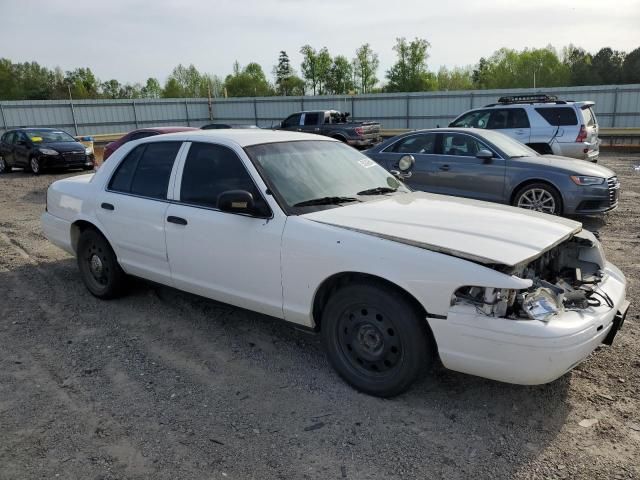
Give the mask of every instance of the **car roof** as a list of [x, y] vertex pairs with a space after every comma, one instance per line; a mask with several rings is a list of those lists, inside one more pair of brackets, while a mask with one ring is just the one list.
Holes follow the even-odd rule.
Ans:
[[[219, 129], [207, 130], [195, 129], [195, 131], [188, 131], [163, 135], [163, 139], [179, 140], [184, 141], [205, 141], [227, 140], [233, 142], [242, 147], [261, 144], [283, 142], [310, 140], [315, 141], [325, 141], [340, 142], [331, 138], [319, 135], [299, 132], [295, 132], [261, 129]], [[157, 141], [158, 137], [151, 137], [142, 141], [143, 143]]]
[[194, 127], [180, 126], [162, 126], [158, 127], [149, 127], [137, 129], [130, 132], [129, 133], [144, 131], [148, 131], [166, 133], [173, 133], [177, 132], [198, 130], [199, 129]]

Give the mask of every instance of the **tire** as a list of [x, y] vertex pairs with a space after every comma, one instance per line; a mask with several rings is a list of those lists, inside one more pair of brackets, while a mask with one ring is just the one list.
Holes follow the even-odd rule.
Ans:
[[85, 171], [93, 170], [94, 168], [93, 164], [92, 166], [84, 166], [81, 168]]
[[12, 171], [12, 167], [9, 165], [7, 163], [1, 155], [0, 158], [0, 174], [6, 173], [10, 173]]
[[28, 167], [31, 172], [35, 175], [40, 175], [42, 171], [42, 166], [41, 168], [40, 160], [36, 157], [31, 157], [29, 161], [29, 165]]
[[518, 207], [542, 212], [554, 215], [562, 215], [562, 199], [558, 191], [550, 185], [542, 182], [538, 182], [523, 186], [514, 194], [512, 205]]
[[371, 395], [382, 397], [391, 397], [406, 391], [421, 373], [429, 367], [433, 360], [434, 345], [426, 321], [418, 310], [401, 292], [375, 282], [343, 286], [330, 297], [325, 307], [321, 321], [322, 336], [328, 358], [333, 367], [345, 381], [358, 390]]
[[553, 151], [550, 145], [546, 143], [534, 143], [526, 145], [538, 153], [542, 155], [551, 154], [553, 154]]
[[112, 299], [121, 295], [125, 287], [126, 275], [117, 262], [117, 258], [107, 240], [98, 231], [91, 229], [87, 229], [82, 232], [78, 241], [77, 260], [83, 282], [92, 295], [102, 299]]

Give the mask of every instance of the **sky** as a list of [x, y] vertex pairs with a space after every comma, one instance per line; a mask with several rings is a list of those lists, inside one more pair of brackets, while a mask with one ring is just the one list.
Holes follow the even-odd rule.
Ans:
[[243, 65], [253, 61], [261, 64], [269, 79], [281, 49], [288, 53], [294, 67], [299, 71], [301, 46], [307, 44], [319, 49], [326, 46], [332, 55], [342, 54], [351, 60], [357, 47], [368, 42], [380, 58], [379, 79], [394, 62], [393, 46], [397, 37], [423, 38], [431, 42], [429, 69], [436, 71], [441, 66], [471, 65], [500, 48], [541, 48], [551, 44], [559, 49], [571, 43], [593, 52], [605, 46], [620, 50], [630, 51], [640, 46], [640, 0], [539, 0], [533, 1], [505, 0], [152, 0], [0, 0], [2, 19], [0, 30], [0, 55], [15, 62], [34, 61], [51, 68], [58, 66], [65, 70], [88, 66], [103, 81], [115, 78], [122, 82], [144, 82], [151, 76], [163, 81], [177, 64], [193, 64], [201, 71], [224, 77], [231, 72], [234, 60]]

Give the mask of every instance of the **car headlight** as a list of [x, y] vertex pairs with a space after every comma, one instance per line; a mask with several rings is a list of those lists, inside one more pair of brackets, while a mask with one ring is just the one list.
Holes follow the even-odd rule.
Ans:
[[57, 151], [52, 149], [46, 148], [39, 148], [39, 152], [45, 155], [57, 155], [60, 153]]
[[85, 153], [86, 155], [90, 155], [93, 154], [93, 149], [90, 147], [86, 147], [85, 149]]
[[589, 176], [570, 176], [571, 179], [575, 184], [583, 186], [594, 185], [599, 185], [604, 183], [605, 179], [601, 177]]
[[547, 322], [557, 313], [562, 309], [557, 303], [556, 296], [552, 291], [546, 288], [540, 288], [526, 295], [523, 302], [522, 307], [526, 314], [532, 319]]

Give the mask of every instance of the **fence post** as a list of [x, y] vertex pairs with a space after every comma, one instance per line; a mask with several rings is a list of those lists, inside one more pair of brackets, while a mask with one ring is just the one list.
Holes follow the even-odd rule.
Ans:
[[301, 111], [304, 111], [304, 96], [301, 96]]
[[469, 94], [470, 100], [470, 104], [469, 108], [472, 109], [473, 109], [473, 102], [474, 96], [473, 92], [470, 92], [470, 96]]
[[186, 120], [187, 126], [190, 126], [189, 114], [188, 110], [188, 106], [187, 99], [184, 100], [185, 110]]
[[8, 125], [7, 125], [5, 117], [4, 110], [2, 103], [0, 101], [0, 115], [2, 119], [3, 125], [3, 130], [7, 130]]
[[617, 113], [618, 93], [619, 89], [617, 86], [614, 90], [614, 94], [613, 111], [611, 127], [615, 129], [616, 123]]
[[254, 121], [256, 126], [258, 125], [258, 121], [257, 106], [257, 100], [254, 96], [253, 100], [254, 114]]
[[134, 115], [135, 128], [138, 129], [139, 127], [137, 113], [136, 108], [136, 104], [135, 100], [132, 100], [133, 115]]
[[74, 100], [70, 99], [70, 105], [73, 123], [74, 124], [75, 136], [77, 136], [79, 135], [78, 131], [78, 127], [76, 119], [74, 106], [73, 101]]
[[355, 122], [355, 97], [353, 94], [351, 97], [351, 117]]
[[410, 97], [408, 94], [406, 97], [406, 128], [409, 129], [410, 127]]

